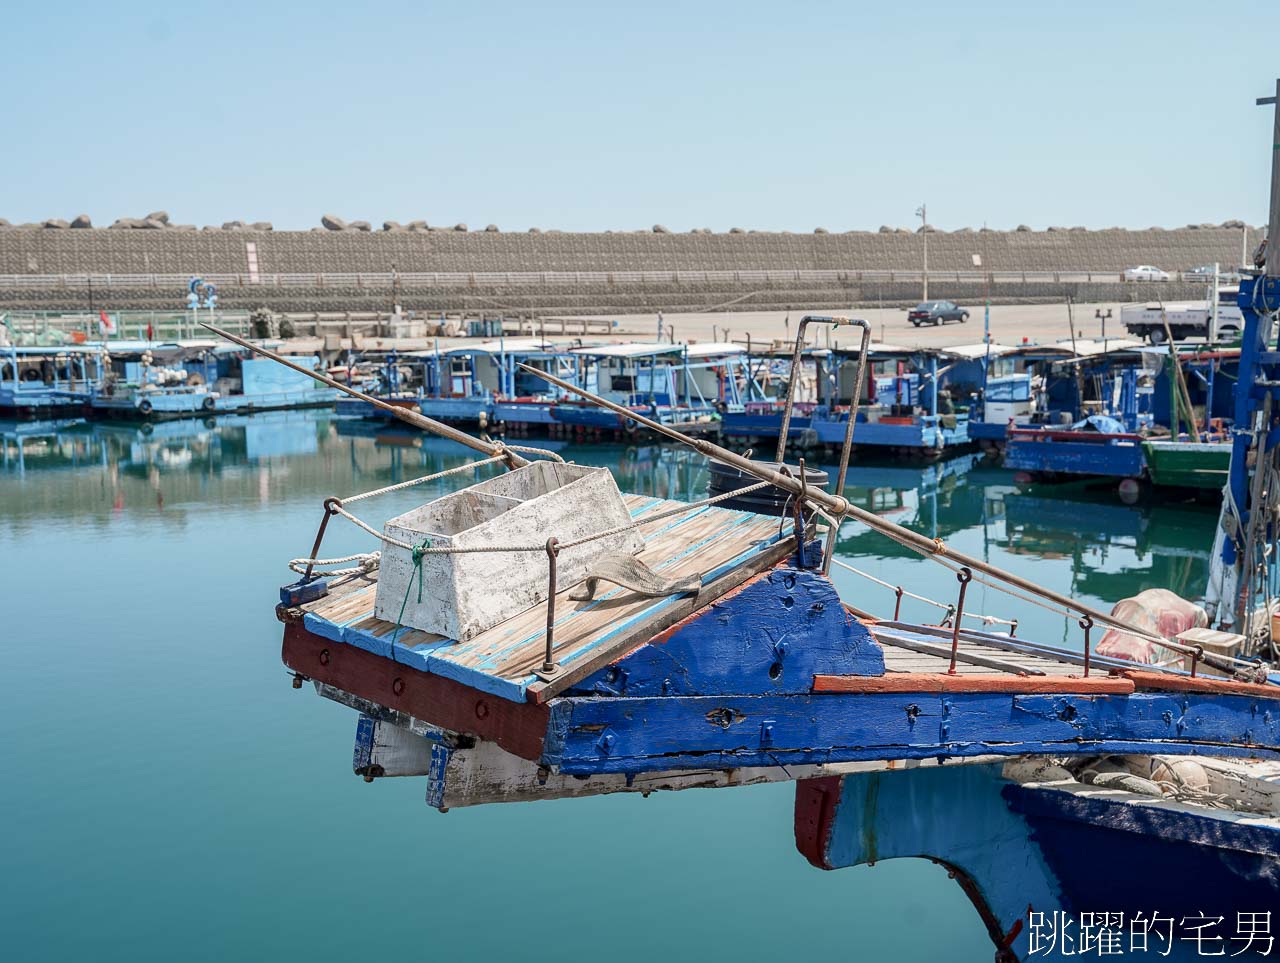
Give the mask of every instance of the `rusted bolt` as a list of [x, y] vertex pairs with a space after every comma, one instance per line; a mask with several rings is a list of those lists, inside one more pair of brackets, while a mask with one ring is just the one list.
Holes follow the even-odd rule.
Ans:
[[480, 700], [476, 702], [475, 710], [476, 718], [482, 720], [488, 717], [490, 709], [484, 700]]
[[330, 663], [330, 653], [327, 648], [321, 650], [318, 657], [320, 664], [326, 666]]
[[401, 678], [397, 678], [393, 680], [392, 689], [394, 695], [399, 696], [403, 694], [405, 690], [405, 681]]

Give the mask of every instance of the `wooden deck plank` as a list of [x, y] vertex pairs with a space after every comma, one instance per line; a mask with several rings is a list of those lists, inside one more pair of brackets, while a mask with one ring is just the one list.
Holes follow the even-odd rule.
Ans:
[[1015, 676], [1006, 673], [975, 675], [950, 675], [946, 673], [902, 674], [883, 676], [845, 676], [819, 675], [814, 677], [814, 691], [832, 693], [971, 693], [1125, 695], [1134, 693], [1134, 683], [1129, 679], [1104, 676], [1093, 676], [1088, 678], [1036, 677]]
[[[778, 545], [779, 519], [704, 506], [641, 525], [640, 530], [647, 543], [638, 558], [666, 577], [714, 574], [716, 583], [694, 596], [644, 598], [622, 588], [610, 588], [588, 602], [568, 599], [575, 585], [564, 586], [556, 598], [555, 656], [562, 667], [574, 663], [576, 669], [602, 645], [611, 649], [628, 642], [630, 635], [656, 631], [692, 612], [685, 603], [701, 606], [785, 556], [789, 548]], [[357, 577], [345, 590], [304, 606], [308, 626], [316, 633], [389, 656], [391, 641], [408, 663], [509, 698], [521, 699], [545, 653], [546, 603], [537, 605], [463, 643], [453, 642], [423, 631], [398, 626], [373, 615], [377, 584], [375, 575]], [[644, 523], [645, 517], [684, 506], [682, 502], [632, 495], [623, 495], [631, 516]], [[745, 565], [741, 579], [725, 579], [725, 569]]]

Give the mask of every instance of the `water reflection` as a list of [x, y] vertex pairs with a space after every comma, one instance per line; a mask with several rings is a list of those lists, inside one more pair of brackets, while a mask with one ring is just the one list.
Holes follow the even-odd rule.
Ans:
[[[390, 424], [338, 417], [328, 412], [305, 411], [143, 424], [87, 422], [81, 419], [0, 423], [0, 493], [8, 523], [99, 511], [171, 512], [205, 504], [254, 504], [348, 494], [392, 484], [461, 464], [472, 456], [462, 446]], [[930, 464], [861, 462], [850, 466], [846, 495], [853, 503], [934, 538], [941, 538], [988, 558], [1001, 556], [1015, 569], [1037, 559], [1030, 573], [1076, 593], [1108, 603], [1157, 585], [1194, 599], [1203, 593], [1215, 514], [1210, 507], [1149, 503], [1123, 506], [1110, 490], [1098, 492], [1083, 486], [1014, 486], [1011, 475], [973, 453]], [[699, 498], [707, 492], [708, 474], [705, 458], [673, 446], [576, 445], [546, 438], [530, 442], [578, 462], [611, 468], [624, 490], [661, 498]], [[922, 579], [914, 552], [852, 521], [843, 527], [836, 546], [840, 557], [876, 562], [879, 577]], [[836, 465], [823, 465], [834, 478]]]

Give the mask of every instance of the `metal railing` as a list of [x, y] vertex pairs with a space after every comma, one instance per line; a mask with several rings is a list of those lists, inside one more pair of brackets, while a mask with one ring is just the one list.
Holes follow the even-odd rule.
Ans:
[[[440, 288], [503, 286], [549, 287], [553, 286], [635, 284], [780, 283], [831, 283], [856, 284], [924, 281], [923, 270], [858, 270], [746, 269], [697, 271], [668, 270], [564, 272], [548, 271], [522, 272], [457, 272], [259, 273], [255, 275], [203, 273], [201, 277], [225, 294], [228, 290], [297, 287], [357, 287]], [[73, 274], [0, 274], [0, 289], [51, 289], [92, 287], [104, 289], [153, 288], [186, 289], [192, 274]], [[927, 278], [939, 282], [1008, 284], [1035, 283], [1096, 283], [1159, 287], [1164, 281], [1126, 281], [1122, 271], [929, 271]], [[1200, 274], [1171, 274], [1171, 280], [1206, 283]]]

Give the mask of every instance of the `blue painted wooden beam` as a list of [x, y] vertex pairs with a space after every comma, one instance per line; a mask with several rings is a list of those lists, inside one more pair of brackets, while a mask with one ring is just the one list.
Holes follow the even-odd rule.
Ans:
[[1251, 754], [1280, 758], [1280, 714], [1269, 703], [1241, 696], [1153, 693], [1113, 696], [970, 694], [858, 694], [633, 697], [629, 698], [572, 697], [554, 700], [542, 760], [568, 773], [634, 772], [697, 767], [732, 768], [737, 766], [1028, 753], [1072, 754], [1101, 752]]
[[808, 693], [814, 676], [819, 674], [880, 676], [884, 673], [883, 653], [868, 630], [845, 611], [833, 584], [819, 573], [787, 566], [765, 572], [608, 667], [596, 672], [568, 691], [572, 694], [626, 695], [630, 697], [676, 695]]

